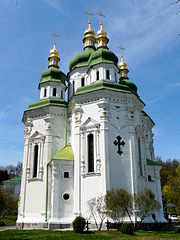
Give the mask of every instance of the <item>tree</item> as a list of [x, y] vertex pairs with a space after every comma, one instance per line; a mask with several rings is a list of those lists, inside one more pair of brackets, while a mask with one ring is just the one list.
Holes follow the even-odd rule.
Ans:
[[0, 185], [1, 183], [1, 182], [9, 179], [9, 173], [8, 175], [7, 170], [4, 170], [0, 169]]
[[132, 223], [132, 221], [131, 217], [133, 210], [133, 198], [131, 194], [130, 194], [125, 190], [121, 188], [122, 189], [113, 189], [107, 192], [106, 197], [106, 208], [111, 211], [111, 216], [114, 220], [120, 222], [118, 223], [122, 223], [126, 214], [129, 218]]
[[[102, 226], [103, 223], [107, 215], [108, 211], [106, 210], [105, 197], [106, 196], [101, 196], [97, 198], [93, 198], [87, 202], [88, 204], [88, 208], [90, 212], [91, 215], [89, 216], [93, 218], [96, 226], [98, 230], [101, 230]], [[98, 222], [100, 222], [99, 224], [98, 226]]]
[[162, 191], [163, 201], [167, 203], [170, 202], [170, 203], [174, 203], [176, 205], [178, 213], [180, 213], [180, 197], [179, 199], [180, 193], [180, 163], [179, 165], [176, 169], [176, 175], [174, 178], [171, 174], [168, 178], [166, 185], [164, 185]]
[[11, 196], [11, 192], [6, 189], [2, 186], [0, 184], [0, 220], [6, 216], [12, 214], [17, 214], [18, 206], [18, 199]]
[[140, 219], [140, 223], [142, 223], [142, 222], [145, 218], [151, 214], [152, 214], [156, 211], [160, 209], [161, 205], [160, 204], [155, 198], [155, 196], [153, 192], [149, 189], [144, 189], [139, 195], [135, 196], [135, 204], [136, 210], [137, 208], [139, 213], [138, 215]]

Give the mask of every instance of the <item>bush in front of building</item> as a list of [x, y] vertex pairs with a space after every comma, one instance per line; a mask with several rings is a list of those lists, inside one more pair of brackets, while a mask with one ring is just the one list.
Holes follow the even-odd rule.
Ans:
[[120, 229], [120, 231], [124, 234], [134, 235], [134, 230], [135, 232], [133, 225], [131, 224], [126, 223], [122, 224], [122, 225]]
[[84, 230], [86, 222], [84, 218], [80, 216], [76, 217], [76, 218], [73, 222], [73, 228], [74, 232], [78, 233], [82, 233]]

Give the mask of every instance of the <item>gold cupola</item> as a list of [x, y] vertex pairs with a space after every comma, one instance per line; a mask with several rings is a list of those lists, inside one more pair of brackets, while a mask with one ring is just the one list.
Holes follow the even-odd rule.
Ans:
[[106, 48], [108, 49], [107, 45], [109, 41], [108, 36], [107, 38], [107, 34], [104, 30], [102, 26], [102, 19], [100, 22], [100, 29], [97, 33], [97, 36], [96, 41], [98, 45], [97, 49], [98, 48]]
[[123, 50], [125, 50], [121, 45], [120, 50], [121, 48], [121, 61], [119, 65], [120, 79], [125, 78], [129, 79], [128, 78], [128, 74], [129, 70], [128, 71], [127, 65], [124, 61], [123, 56]]
[[95, 37], [95, 33], [91, 28], [91, 23], [90, 18], [88, 22], [89, 26], [88, 29], [84, 32], [84, 36], [83, 41], [84, 45], [84, 49], [88, 47], [95, 48], [95, 40], [96, 42]]
[[53, 46], [53, 47], [50, 51], [50, 55], [48, 59], [49, 63], [49, 66], [48, 67], [54, 66], [53, 67], [59, 68], [58, 64], [60, 60], [59, 56], [58, 58], [59, 54], [59, 53], [55, 46], [55, 40]]

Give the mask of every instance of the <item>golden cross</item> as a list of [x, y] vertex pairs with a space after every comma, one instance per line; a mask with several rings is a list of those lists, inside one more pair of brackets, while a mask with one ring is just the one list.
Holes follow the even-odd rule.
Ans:
[[117, 48], [121, 49], [121, 57], [123, 57], [123, 51], [125, 51], [125, 49], [121, 43], [120, 46]]
[[55, 44], [56, 37], [60, 37], [59, 36], [56, 32], [56, 30], [53, 34], [51, 31], [51, 37], [53, 38], [54, 36], [54, 46]]
[[106, 17], [101, 10], [96, 14], [100, 16], [100, 21], [102, 24], [102, 17], [106, 18], [104, 17]]
[[89, 23], [91, 20], [91, 16], [95, 16], [94, 15], [91, 11], [92, 10], [87, 10], [89, 11], [85, 13], [89, 16]]

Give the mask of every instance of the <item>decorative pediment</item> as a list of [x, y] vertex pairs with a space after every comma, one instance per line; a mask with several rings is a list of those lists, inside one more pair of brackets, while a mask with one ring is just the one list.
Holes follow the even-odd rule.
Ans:
[[45, 136], [39, 132], [37, 131], [35, 132], [30, 136], [30, 140], [35, 140], [39, 139], [43, 141], [45, 140]]
[[89, 117], [88, 118], [81, 126], [81, 130], [84, 131], [85, 129], [89, 129], [98, 128], [100, 127], [100, 124], [96, 121], [93, 119]]

